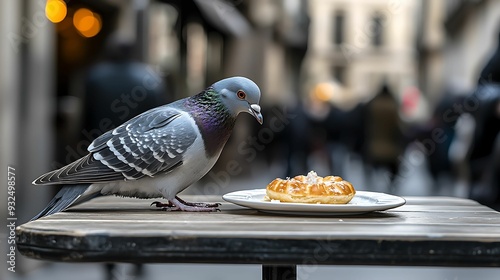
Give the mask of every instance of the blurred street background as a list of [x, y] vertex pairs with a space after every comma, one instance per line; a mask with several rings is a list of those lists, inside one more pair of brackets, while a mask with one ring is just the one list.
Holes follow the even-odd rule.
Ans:
[[[20, 225], [42, 209], [57, 190], [52, 187], [31, 186], [32, 180], [43, 173], [63, 166], [85, 155], [87, 146], [99, 135], [148, 109], [197, 93], [217, 80], [230, 76], [247, 76], [261, 87], [264, 125], [260, 126], [248, 116], [243, 115], [214, 169], [185, 193], [193, 194], [220, 195], [234, 190], [264, 188], [273, 178], [299, 175], [314, 169], [320, 176], [339, 175], [352, 182], [357, 190], [369, 190], [404, 195], [445, 195], [471, 198], [495, 209], [500, 209], [500, 1], [491, 0], [101, 0], [5, 0], [0, 2], [0, 148], [0, 165], [5, 171], [9, 165], [16, 168], [16, 214]], [[145, 265], [140, 272], [133, 265], [119, 265], [112, 269], [99, 264], [59, 264], [29, 260], [18, 255], [16, 275], [0, 268], [0, 279], [149, 279], [157, 278], [210, 279], [241, 279], [247, 270], [250, 279], [260, 278], [259, 266], [163, 265]], [[323, 267], [313, 269], [299, 268], [299, 279], [360, 279], [498, 279], [500, 269], [428, 268]], [[6, 186], [8, 172], [0, 172], [0, 185]], [[7, 201], [7, 187], [0, 194], [1, 201]], [[7, 217], [7, 207], [1, 207], [0, 217]], [[6, 249], [4, 228], [0, 245]], [[0, 259], [5, 264], [3, 252]]]

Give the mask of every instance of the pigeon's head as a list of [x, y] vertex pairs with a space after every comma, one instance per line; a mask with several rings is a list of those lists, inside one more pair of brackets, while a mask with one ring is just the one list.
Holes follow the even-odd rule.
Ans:
[[242, 112], [246, 112], [255, 117], [257, 121], [261, 124], [263, 123], [263, 119], [259, 102], [261, 94], [258, 86], [250, 79], [243, 77], [232, 77], [230, 78], [224, 79], [217, 82], [212, 85], [213, 89], [220, 94], [223, 103], [229, 110], [235, 116]]

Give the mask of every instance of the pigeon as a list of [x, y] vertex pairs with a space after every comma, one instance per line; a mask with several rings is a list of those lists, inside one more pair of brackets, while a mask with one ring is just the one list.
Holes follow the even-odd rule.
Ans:
[[247, 77], [231, 77], [219, 81], [197, 94], [147, 111], [96, 138], [89, 146], [87, 155], [61, 168], [42, 175], [33, 181], [33, 185], [64, 185], [46, 207], [31, 220], [63, 211], [73, 205], [79, 204], [99, 196], [111, 195], [140, 198], [165, 198], [169, 203], [153, 202], [156, 207], [171, 211], [207, 212], [218, 211], [219, 203], [191, 203], [183, 200], [176, 195], [204, 176], [215, 164], [233, 129], [238, 115], [242, 112], [250, 113], [261, 125], [264, 121], [259, 104], [261, 94], [258, 86]]

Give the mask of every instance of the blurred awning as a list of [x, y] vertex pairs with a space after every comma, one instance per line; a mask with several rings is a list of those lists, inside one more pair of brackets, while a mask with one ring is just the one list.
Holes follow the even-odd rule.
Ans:
[[[178, 9], [182, 16], [187, 19], [193, 16], [198, 16], [213, 29], [230, 36], [241, 36], [247, 34], [251, 29], [251, 25], [245, 16], [236, 8], [244, 1], [236, 1], [232, 2], [224, 0], [156, 0], [173, 5]], [[99, 9], [100, 10], [111, 7], [115, 7], [118, 0], [109, 0], [105, 1], [97, 0], [82, 0], [78, 2], [83, 2]], [[143, 1], [147, 3], [151, 1]], [[141, 3], [141, 1], [136, 1]]]
[[223, 0], [194, 0], [201, 12], [203, 17], [211, 24], [223, 32], [227, 33], [233, 36], [240, 36], [244, 35], [250, 31], [250, 25], [246, 18], [236, 9], [235, 4], [233, 4]]
[[179, 11], [182, 25], [191, 19], [199, 17], [208, 28], [215, 30], [225, 35], [238, 37], [247, 34], [251, 29], [251, 25], [244, 15], [239, 11], [237, 7], [243, 1], [239, 1], [234, 3], [224, 0], [156, 0], [172, 5]]

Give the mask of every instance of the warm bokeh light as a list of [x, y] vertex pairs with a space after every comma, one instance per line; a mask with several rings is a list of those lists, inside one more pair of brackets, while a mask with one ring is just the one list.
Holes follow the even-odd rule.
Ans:
[[58, 23], [60, 22], [66, 17], [67, 13], [67, 8], [66, 3], [62, 0], [47, 0], [45, 10], [46, 17], [52, 22], [54, 23]]
[[80, 8], [74, 13], [73, 20], [74, 26], [80, 31], [84, 31], [89, 30], [94, 23], [94, 19], [93, 12], [88, 9], [84, 8]]
[[96, 36], [100, 31], [102, 26], [100, 17], [98, 14], [94, 13], [90, 10], [85, 8], [79, 8], [75, 13], [73, 17], [73, 23], [75, 27], [82, 36], [90, 38]]
[[334, 92], [334, 86], [329, 83], [319, 83], [314, 87], [313, 92], [313, 97], [318, 100], [326, 102], [331, 100], [333, 98]]

